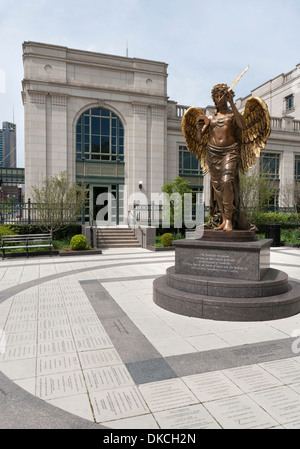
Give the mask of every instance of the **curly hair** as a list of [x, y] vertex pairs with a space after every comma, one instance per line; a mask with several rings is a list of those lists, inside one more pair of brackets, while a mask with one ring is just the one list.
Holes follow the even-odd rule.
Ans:
[[[227, 84], [218, 84], [214, 86], [211, 92], [211, 96], [214, 101], [214, 99], [216, 94], [220, 92], [224, 94], [228, 91], [229, 88]], [[233, 91], [231, 91], [234, 97], [234, 95], [235, 95]]]

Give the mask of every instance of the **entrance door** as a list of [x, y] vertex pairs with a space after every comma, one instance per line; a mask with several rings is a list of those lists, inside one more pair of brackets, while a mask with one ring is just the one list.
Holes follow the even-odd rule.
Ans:
[[105, 186], [97, 186], [93, 187], [93, 219], [97, 226], [113, 226], [117, 225], [117, 187], [116, 185], [107, 185]]

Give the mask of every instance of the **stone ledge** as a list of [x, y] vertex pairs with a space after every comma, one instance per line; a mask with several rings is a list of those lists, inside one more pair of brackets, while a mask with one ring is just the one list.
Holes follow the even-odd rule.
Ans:
[[175, 247], [174, 246], [168, 247], [157, 247], [149, 245], [147, 245], [146, 249], [152, 251], [174, 251], [175, 249]]
[[[67, 251], [52, 250], [51, 255], [52, 256], [79, 256], [94, 255], [98, 255], [102, 254], [102, 250], [97, 249], [95, 250]], [[26, 252], [20, 252], [18, 253], [11, 253], [5, 254], [5, 258], [4, 260], [8, 258], [27, 258], [27, 256]], [[32, 257], [47, 256], [51, 257], [49, 251], [36, 251], [34, 252], [29, 252], [29, 258]]]
[[102, 254], [102, 250], [98, 249], [93, 249], [95, 250], [83, 250], [77, 251], [73, 250], [67, 251], [59, 251], [59, 256], [74, 256], [93, 255], [97, 255]]
[[281, 271], [274, 269], [269, 269], [261, 281], [250, 281], [252, 280], [243, 281], [236, 279], [222, 278], [193, 275], [181, 274], [175, 272], [175, 266], [174, 266], [167, 269], [167, 284], [173, 288], [187, 293], [202, 294], [208, 296], [239, 298], [255, 298], [271, 296], [282, 294], [288, 292], [288, 275]]
[[171, 312], [185, 316], [222, 321], [239, 321], [243, 322], [256, 321], [270, 321], [289, 317], [300, 313], [300, 285], [293, 282], [289, 282], [289, 291], [283, 294], [274, 296], [255, 298], [226, 298], [201, 295], [179, 291], [171, 287], [167, 284], [167, 275], [156, 279], [153, 284], [153, 301], [160, 307]]

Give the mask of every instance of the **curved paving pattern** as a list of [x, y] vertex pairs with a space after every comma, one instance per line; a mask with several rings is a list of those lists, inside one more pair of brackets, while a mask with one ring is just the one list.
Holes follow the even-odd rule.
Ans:
[[[5, 259], [0, 265], [0, 365], [0, 428], [129, 428], [133, 429], [210, 428], [300, 428], [300, 360], [297, 339], [292, 333], [300, 329], [300, 315], [283, 320], [255, 323], [232, 323], [183, 317], [161, 309], [152, 302], [152, 280], [163, 274], [174, 262], [174, 253], [157, 253], [135, 250], [105, 250], [101, 256], [87, 257], [46, 258], [23, 260]], [[272, 249], [271, 260], [274, 267], [286, 271], [293, 280], [299, 281], [300, 251], [286, 248]], [[235, 418], [227, 412], [234, 407]]]

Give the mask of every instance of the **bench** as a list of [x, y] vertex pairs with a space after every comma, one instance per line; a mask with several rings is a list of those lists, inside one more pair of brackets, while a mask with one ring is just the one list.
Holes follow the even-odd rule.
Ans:
[[52, 257], [52, 234], [50, 233], [48, 234], [40, 234], [18, 235], [7, 235], [2, 236], [2, 247], [1, 245], [2, 253], [2, 261], [5, 257], [5, 250], [11, 250], [20, 248], [26, 250], [27, 257], [29, 257], [29, 249], [34, 248], [49, 248], [49, 253]]

